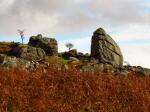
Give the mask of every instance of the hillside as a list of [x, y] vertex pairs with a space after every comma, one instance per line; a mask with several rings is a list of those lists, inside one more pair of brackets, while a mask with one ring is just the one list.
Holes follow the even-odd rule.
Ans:
[[39, 69], [35, 71], [31, 72], [25, 71], [17, 68], [11, 69], [0, 68], [0, 97], [1, 95], [0, 104], [0, 111], [3, 112], [149, 112], [150, 110], [150, 76], [146, 76], [142, 77], [139, 76], [134, 73], [130, 73], [126, 76], [121, 75], [117, 74], [108, 73], [104, 73], [97, 71], [94, 73], [89, 73], [81, 72], [77, 69], [75, 65], [71, 65], [66, 69], [61, 61], [57, 63], [51, 61], [51, 65], [46, 71], [43, 69]]
[[150, 69], [141, 67], [142, 66], [123, 65], [124, 58], [120, 48], [113, 38], [106, 33], [104, 29], [99, 28], [94, 31], [91, 41], [91, 52], [90, 54], [79, 52], [75, 49], [71, 49], [73, 46], [72, 42], [68, 44], [69, 51], [62, 52], [58, 52], [58, 43], [56, 39], [54, 38], [43, 37], [40, 33], [36, 36], [31, 36], [29, 40], [28, 44], [23, 44], [12, 42], [0, 42], [0, 108], [0, 112], [150, 112]]

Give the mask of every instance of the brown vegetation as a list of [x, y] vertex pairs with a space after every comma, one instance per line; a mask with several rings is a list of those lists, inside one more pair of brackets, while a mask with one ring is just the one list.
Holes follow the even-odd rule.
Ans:
[[116, 75], [112, 74], [106, 74], [97, 72], [93, 73], [81, 73], [75, 66], [71, 66], [68, 70], [64, 69], [64, 64], [52, 64], [51, 62], [49, 69], [46, 71], [42, 69], [38, 69], [37, 71], [27, 72], [22, 70], [14, 69], [8, 70], [0, 67], [0, 112], [150, 112], [150, 76], [140, 77], [133, 73], [131, 73], [127, 76]]

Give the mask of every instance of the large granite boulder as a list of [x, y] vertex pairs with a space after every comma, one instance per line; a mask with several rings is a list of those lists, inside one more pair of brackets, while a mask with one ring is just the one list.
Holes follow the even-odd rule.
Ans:
[[30, 46], [26, 45], [23, 46], [21, 45], [13, 49], [13, 55], [19, 58], [22, 58], [29, 61], [35, 61], [35, 62], [44, 60], [46, 56], [46, 55], [43, 49]]
[[42, 37], [42, 35], [40, 34], [36, 36], [32, 36], [30, 39], [28, 44], [31, 46], [36, 47], [37, 47], [41, 48], [45, 51], [46, 55], [50, 56], [54, 56], [58, 54], [58, 45], [56, 39], [52, 38]]
[[91, 57], [93, 57], [100, 60], [99, 61], [99, 62], [104, 63], [111, 64], [113, 67], [118, 68], [122, 67], [123, 65], [123, 56], [119, 47], [115, 41], [106, 33], [104, 29], [100, 28], [98, 29], [94, 32], [94, 33], [92, 37], [91, 50]]

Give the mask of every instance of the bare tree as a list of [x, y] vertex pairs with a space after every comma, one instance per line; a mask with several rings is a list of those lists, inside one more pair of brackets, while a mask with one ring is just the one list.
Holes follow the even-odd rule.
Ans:
[[22, 44], [23, 46], [24, 37], [25, 39], [24, 34], [24, 30], [18, 30], [18, 34], [19, 33], [21, 37]]
[[69, 50], [70, 51], [72, 47], [73, 49], [74, 45], [71, 43], [66, 43], [65, 45]]

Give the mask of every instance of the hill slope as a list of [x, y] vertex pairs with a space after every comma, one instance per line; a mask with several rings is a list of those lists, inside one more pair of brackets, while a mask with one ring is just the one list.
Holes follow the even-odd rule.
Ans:
[[77, 69], [75, 65], [70, 65], [69, 68], [65, 69], [64, 64], [58, 63], [51, 63], [50, 67], [46, 71], [43, 69], [39, 69], [35, 71], [31, 72], [27, 72], [17, 68], [8, 70], [4, 68], [0, 68], [0, 97], [1, 95], [0, 104], [0, 111], [5, 112], [15, 112], [13, 111], [22, 112], [80, 112], [144, 112], [150, 112], [150, 76], [141, 77], [133, 73], [131, 73], [126, 76], [102, 73], [98, 71], [94, 73], [82, 73]]

